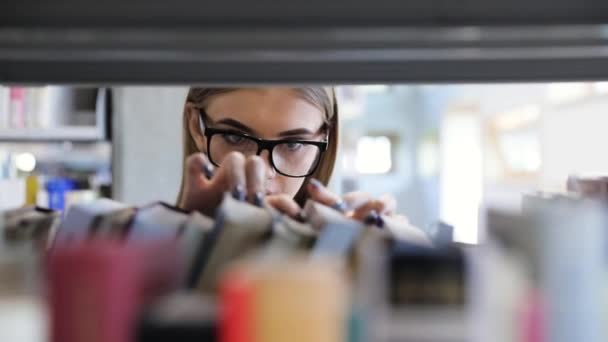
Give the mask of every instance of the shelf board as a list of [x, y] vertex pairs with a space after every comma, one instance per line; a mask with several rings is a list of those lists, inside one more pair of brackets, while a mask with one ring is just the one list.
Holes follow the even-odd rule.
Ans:
[[66, 127], [40, 128], [25, 128], [21, 129], [15, 128], [0, 128], [0, 141], [7, 142], [28, 142], [51, 141], [72, 141], [83, 142], [98, 141], [104, 139], [98, 127], [70, 126]]

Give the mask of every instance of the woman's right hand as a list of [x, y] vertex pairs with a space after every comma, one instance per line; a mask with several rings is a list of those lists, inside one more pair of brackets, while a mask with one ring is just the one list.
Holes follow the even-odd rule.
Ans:
[[186, 171], [182, 198], [178, 206], [186, 210], [197, 210], [209, 216], [214, 216], [216, 210], [223, 198], [224, 192], [230, 192], [236, 199], [245, 200], [260, 207], [264, 198], [267, 167], [262, 158], [255, 156], [245, 157], [242, 153], [232, 152], [223, 159], [220, 167], [215, 168], [204, 153], [197, 153], [190, 156], [186, 159]]

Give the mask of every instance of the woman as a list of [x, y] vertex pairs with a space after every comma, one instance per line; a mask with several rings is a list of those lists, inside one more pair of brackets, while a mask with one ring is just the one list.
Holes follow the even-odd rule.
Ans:
[[350, 193], [340, 197], [330, 192], [326, 187], [335, 165], [338, 141], [338, 106], [333, 88], [317, 87], [296, 88], [191, 88], [188, 93], [183, 115], [185, 165], [178, 205], [186, 210], [199, 210], [209, 215], [213, 214], [227, 190], [235, 197], [260, 206], [263, 201], [295, 218], [300, 218], [301, 207], [309, 198], [342, 211], [349, 217], [371, 223], [382, 224], [379, 214], [394, 215], [396, 200], [388, 194], [376, 200], [361, 192]]

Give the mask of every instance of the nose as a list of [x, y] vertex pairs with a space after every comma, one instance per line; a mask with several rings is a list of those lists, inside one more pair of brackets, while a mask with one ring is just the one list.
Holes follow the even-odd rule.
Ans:
[[266, 165], [267, 169], [266, 174], [267, 179], [271, 179], [275, 177], [276, 176], [276, 172], [272, 166], [270, 160], [270, 154], [268, 150], [263, 150], [259, 155], [264, 161]]

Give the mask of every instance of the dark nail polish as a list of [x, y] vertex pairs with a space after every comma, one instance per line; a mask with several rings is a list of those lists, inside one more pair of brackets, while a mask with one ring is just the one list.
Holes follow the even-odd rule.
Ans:
[[253, 201], [254, 205], [258, 206], [259, 207], [263, 207], [263, 200], [264, 196], [263, 193], [259, 192], [256, 192], [254, 195]]
[[332, 205], [332, 208], [343, 213], [344, 213], [348, 210], [348, 206], [347, 205], [344, 201], [340, 200], [338, 201]]
[[376, 225], [380, 228], [384, 228], [385, 224], [385, 223], [381, 216], [379, 214], [377, 217], [377, 221]]
[[323, 186], [321, 182], [316, 179], [313, 178], [309, 180], [309, 185], [310, 183], [313, 187], [317, 188], [321, 188]]
[[233, 198], [240, 201], [245, 201], [246, 198], [246, 194], [243, 186], [241, 185], [237, 185], [234, 189], [232, 193]]
[[203, 172], [206, 178], [211, 179], [213, 176], [213, 169], [209, 164], [205, 164], [203, 167]]
[[375, 210], [372, 210], [365, 218], [364, 223], [368, 225], [376, 225], [378, 224], [379, 216]]

